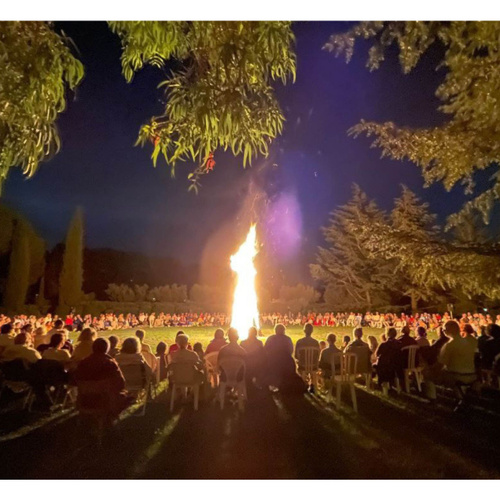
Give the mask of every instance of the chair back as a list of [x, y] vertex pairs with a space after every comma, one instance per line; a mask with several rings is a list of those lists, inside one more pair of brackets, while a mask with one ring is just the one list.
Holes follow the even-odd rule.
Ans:
[[371, 352], [368, 346], [351, 346], [346, 349], [348, 349], [348, 353], [356, 355], [357, 359], [357, 367], [358, 373], [364, 374], [367, 373], [371, 373], [372, 369], [371, 362]]
[[344, 353], [344, 361], [343, 365], [344, 377], [346, 381], [354, 381], [356, 376], [358, 372], [357, 363], [358, 365], [358, 358], [356, 354], [350, 353]]
[[217, 369], [218, 352], [210, 352], [212, 353], [205, 354], [204, 359], [207, 366], [207, 369], [209, 369], [210, 365], [213, 369]]
[[30, 371], [25, 362], [21, 359], [13, 359], [15, 360], [0, 362], [0, 370], [3, 374], [4, 380], [12, 382], [25, 382], [29, 380]]
[[405, 351], [407, 351], [407, 369], [414, 370], [417, 366], [417, 354], [419, 349], [419, 345], [411, 345], [409, 346], [404, 347], [400, 350]]
[[56, 360], [45, 359], [41, 359], [32, 365], [31, 370], [33, 380], [41, 381], [45, 385], [57, 385], [66, 383], [68, 379], [68, 374], [65, 369], [63, 363]]
[[158, 360], [155, 355], [150, 352], [146, 350], [145, 350], [141, 352], [141, 353], [149, 367], [150, 367], [153, 373], [157, 373], [156, 372], [158, 365]]
[[196, 368], [193, 364], [185, 363], [174, 363], [169, 364], [169, 369], [171, 373], [171, 383], [178, 385], [190, 385], [196, 383]]
[[132, 392], [144, 389], [146, 388], [149, 382], [145, 364], [142, 360], [140, 363], [128, 364], [119, 365], [123, 375], [125, 379], [125, 387], [128, 391]]
[[88, 414], [107, 413], [111, 407], [111, 400], [110, 381], [107, 379], [94, 381], [77, 381], [78, 394], [76, 404], [76, 406], [80, 413]]
[[307, 373], [311, 373], [318, 370], [319, 359], [320, 355], [320, 349], [316, 347], [310, 346], [312, 347], [302, 347], [297, 350], [297, 359], [298, 357], [300, 367]]
[[229, 386], [235, 385], [239, 383], [245, 379], [245, 362], [241, 357], [232, 356], [221, 359], [218, 364], [220, 371], [224, 373], [225, 377], [225, 383]]

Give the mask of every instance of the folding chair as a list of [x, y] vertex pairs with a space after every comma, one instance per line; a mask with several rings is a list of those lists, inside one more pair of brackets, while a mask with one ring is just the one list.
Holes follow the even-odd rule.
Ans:
[[410, 393], [410, 376], [414, 374], [419, 393], [421, 390], [421, 385], [423, 381], [422, 367], [417, 366], [417, 354], [420, 346], [414, 345], [402, 347], [401, 351], [407, 352], [408, 356], [407, 368], [404, 369], [405, 392]]
[[353, 407], [354, 410], [357, 414], [357, 399], [354, 384], [357, 372], [357, 358], [355, 354], [345, 353], [335, 353], [332, 357], [331, 399], [333, 397], [333, 390], [336, 389], [336, 396], [335, 401], [337, 410], [340, 410], [341, 400], [341, 391], [343, 385], [348, 385], [350, 390]]
[[219, 382], [218, 367], [217, 369], [218, 352], [212, 352], [205, 355], [204, 359], [206, 367], [209, 380], [212, 387], [217, 387]]

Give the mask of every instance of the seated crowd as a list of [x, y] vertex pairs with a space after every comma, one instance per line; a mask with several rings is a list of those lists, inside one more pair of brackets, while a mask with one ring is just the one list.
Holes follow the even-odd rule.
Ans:
[[[471, 323], [462, 318], [460, 322], [449, 318], [439, 329], [439, 337], [431, 343], [427, 338], [427, 330], [422, 324], [404, 325], [399, 329], [395, 326], [388, 326], [380, 338], [369, 335], [365, 343], [361, 322], [353, 330], [353, 339], [346, 335], [339, 343], [334, 333], [328, 334], [325, 342], [313, 338], [314, 324], [308, 321], [304, 327], [304, 337], [293, 343], [282, 323], [275, 324], [274, 333], [261, 342], [256, 327], [249, 328], [248, 338], [240, 342], [238, 333], [233, 327], [226, 331], [216, 328], [213, 339], [204, 349], [201, 343], [191, 344], [187, 335], [181, 330], [177, 333], [175, 343], [169, 346], [163, 341], [154, 348], [146, 342], [146, 332], [142, 329], [137, 330], [134, 337], [125, 338], [121, 344], [118, 336], [100, 337], [94, 328], [86, 327], [82, 329], [74, 346], [68, 339], [68, 332], [63, 320], [57, 318], [49, 332], [28, 322], [17, 329], [15, 322], [3, 322], [0, 331], [0, 372], [3, 364], [20, 359], [30, 374], [26, 380], [31, 383], [40, 405], [48, 404], [40, 377], [50, 368], [50, 373], [61, 385], [83, 387], [92, 382], [102, 382], [112, 401], [110, 413], [115, 416], [134, 399], [134, 392], [151, 381], [157, 382], [167, 379], [177, 366], [192, 367], [198, 383], [205, 387], [204, 395], [210, 393], [209, 357], [216, 356], [217, 365], [228, 359], [242, 359], [245, 366], [245, 377], [249, 392], [266, 387], [285, 393], [301, 393], [307, 389], [313, 392], [327, 385], [321, 384], [337, 372], [340, 353], [355, 354], [357, 361], [357, 374], [365, 376], [368, 384], [375, 376], [381, 388], [388, 390], [392, 384], [402, 383], [409, 361], [409, 348], [414, 346], [418, 354], [413, 362], [421, 369], [426, 395], [430, 400], [436, 400], [436, 385], [450, 386], [455, 391], [459, 400], [463, 400], [463, 388], [483, 379], [486, 373], [500, 375], [500, 326], [492, 321], [481, 326], [478, 333]], [[312, 363], [303, 357], [312, 347], [314, 368], [306, 373], [306, 366]], [[220, 380], [224, 381], [224, 370], [219, 370]]]

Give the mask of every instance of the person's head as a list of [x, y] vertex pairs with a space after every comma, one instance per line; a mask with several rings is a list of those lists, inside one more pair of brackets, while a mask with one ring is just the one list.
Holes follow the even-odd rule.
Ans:
[[176, 337], [176, 344], [178, 345], [179, 349], [186, 349], [188, 345], [189, 341], [189, 337], [183, 332], [179, 332]]
[[385, 342], [387, 341], [387, 337], [386, 333], [382, 333], [380, 336], [380, 338], [381, 342]]
[[61, 319], [57, 319], [54, 323], [54, 328], [57, 330], [63, 329], [64, 325], [64, 323]]
[[134, 337], [127, 337], [123, 342], [121, 349], [121, 353], [130, 354], [136, 354], [140, 352], [140, 347], [138, 339]]
[[487, 335], [495, 339], [500, 339], [500, 326], [496, 324], [492, 323], [487, 325]]
[[306, 337], [310, 337], [312, 335], [313, 331], [313, 325], [310, 323], [306, 323], [304, 327], [304, 333]]
[[367, 340], [371, 350], [374, 350], [378, 345], [378, 343], [376, 337], [372, 335], [371, 335], [367, 337]]
[[8, 322], [10, 323], [6, 323], [1, 326], [0, 333], [6, 335], [10, 335], [13, 330], [13, 326], [12, 323]]
[[455, 338], [460, 336], [460, 328], [459, 323], [454, 320], [450, 320], [445, 323], [444, 328], [445, 332], [448, 337]]
[[410, 327], [407, 325], [406, 325], [402, 327], [401, 331], [404, 337], [405, 336], [409, 336], [411, 332]]
[[463, 328], [464, 335], [467, 336], [471, 336], [474, 334], [474, 330], [473, 326], [469, 323], [466, 323]]
[[418, 337], [421, 338], [425, 338], [427, 334], [426, 335], [426, 331], [425, 327], [421, 326], [418, 326], [416, 332]]
[[258, 335], [258, 331], [256, 327], [253, 326], [249, 328], [248, 334], [248, 338], [255, 339], [256, 339]]
[[103, 338], [98, 338], [93, 341], [92, 348], [92, 350], [94, 354], [105, 354], [108, 352], [110, 345], [107, 339]]
[[110, 349], [114, 349], [117, 347], [119, 340], [117, 336], [113, 335], [111, 335], [108, 340]]
[[330, 346], [334, 346], [336, 342], [336, 335], [332, 333], [329, 333], [327, 337], [327, 341]]
[[158, 343], [156, 350], [156, 354], [162, 356], [160, 355], [165, 355], [167, 351], [167, 344], [164, 342], [162, 341]]
[[51, 348], [60, 349], [64, 343], [64, 336], [60, 333], [53, 333], [50, 339], [49, 345]]
[[204, 353], [202, 345], [200, 342], [196, 342], [193, 346], [193, 351], [197, 353], [200, 358], [204, 357]]
[[390, 328], [387, 328], [386, 333], [387, 339], [395, 339], [397, 335], [397, 331], [396, 328], [392, 327], [388, 327]]
[[138, 329], [135, 334], [137, 338], [138, 338], [141, 343], [143, 343], [145, 336], [145, 331], [141, 329]]
[[46, 331], [45, 327], [43, 326], [39, 326], [41, 327], [36, 328], [34, 332], [34, 336], [41, 336], [45, 335]]
[[285, 335], [285, 333], [286, 329], [284, 325], [280, 323], [278, 323], [277, 325], [276, 323], [274, 330], [276, 335]]
[[327, 343], [324, 341], [320, 341], [319, 344], [321, 350], [325, 349], [327, 347]]
[[78, 342], [93, 342], [97, 337], [97, 333], [95, 329], [88, 327], [82, 330], [78, 338]]
[[32, 333], [33, 329], [33, 325], [29, 323], [26, 324], [22, 326], [24, 327], [21, 328], [21, 332], [23, 332], [29, 335]]
[[236, 329], [232, 327], [230, 327], [227, 332], [227, 336], [230, 343], [237, 343], [239, 337], [238, 333]]
[[353, 335], [356, 339], [361, 340], [361, 339], [363, 335], [363, 331], [361, 327], [355, 327], [353, 331]]
[[349, 343], [351, 339], [350, 340], [350, 336], [346, 335], [343, 338], [343, 342], [344, 344], [348, 344]]
[[214, 333], [214, 339], [219, 340], [225, 339], [224, 338], [224, 333], [223, 329], [219, 328], [217, 328]]
[[14, 339], [14, 344], [19, 345], [23, 345], [27, 344], [29, 336], [25, 333], [24, 332], [17, 334], [15, 338]]

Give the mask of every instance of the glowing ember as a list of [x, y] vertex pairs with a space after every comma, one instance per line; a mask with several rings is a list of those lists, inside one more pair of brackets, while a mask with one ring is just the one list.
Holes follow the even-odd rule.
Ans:
[[259, 316], [255, 283], [255, 278], [257, 273], [254, 263], [254, 259], [258, 251], [256, 240], [256, 227], [255, 224], [251, 226], [245, 241], [240, 247], [238, 251], [230, 258], [231, 269], [237, 273], [237, 279], [233, 299], [233, 303], [231, 319], [231, 326], [237, 329], [239, 334], [240, 339], [246, 339], [248, 335], [248, 330], [252, 325], [259, 329]]

